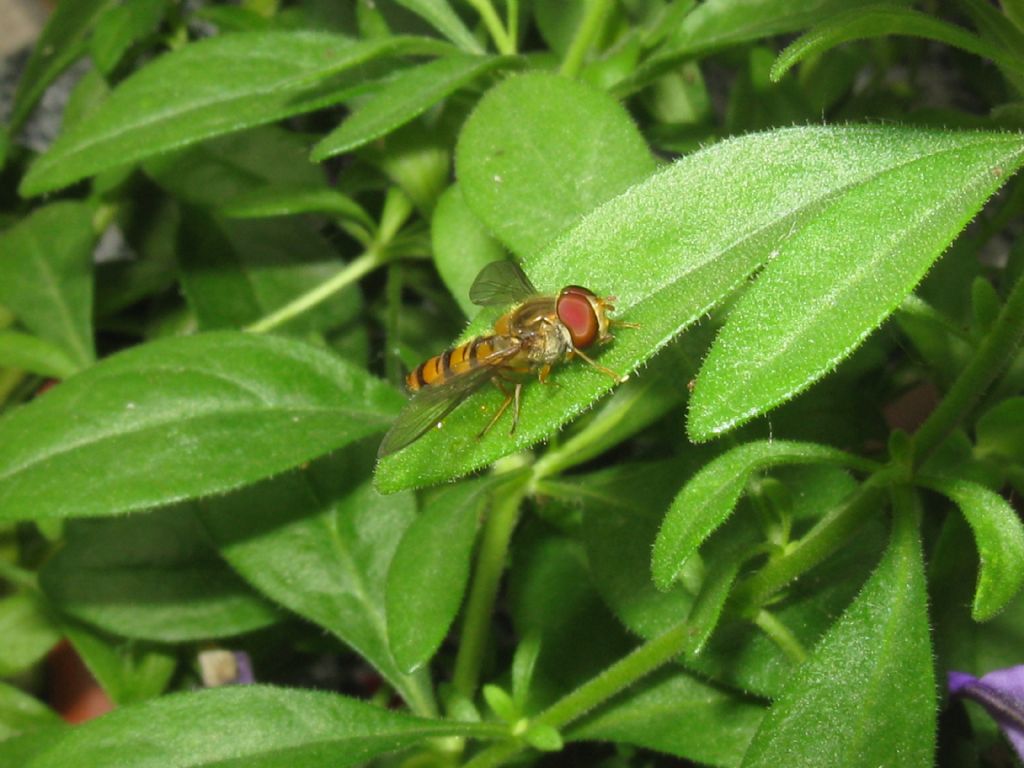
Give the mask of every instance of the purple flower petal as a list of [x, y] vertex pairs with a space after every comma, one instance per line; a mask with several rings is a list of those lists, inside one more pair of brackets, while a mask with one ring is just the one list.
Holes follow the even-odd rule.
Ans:
[[972, 699], [980, 703], [999, 725], [1021, 759], [1024, 760], [1024, 664], [1014, 667], [993, 671], [979, 678], [962, 672], [952, 671], [948, 672], [948, 687], [951, 695]]

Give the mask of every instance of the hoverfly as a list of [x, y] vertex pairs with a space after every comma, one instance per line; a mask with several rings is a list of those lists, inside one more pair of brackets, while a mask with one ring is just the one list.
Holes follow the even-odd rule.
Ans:
[[493, 331], [428, 359], [407, 375], [406, 384], [413, 396], [382, 441], [377, 457], [392, 453], [412, 443], [440, 422], [470, 395], [489, 382], [497, 384], [506, 398], [477, 438], [483, 437], [511, 405], [513, 409], [511, 435], [518, 424], [523, 377], [535, 373], [544, 384], [555, 364], [578, 357], [619, 384], [626, 379], [593, 360], [582, 350], [612, 340], [610, 326], [638, 327], [632, 324], [612, 320], [607, 316], [614, 308], [615, 297], [600, 298], [588, 289], [574, 285], [566, 286], [555, 296], [540, 294], [520, 267], [512, 261], [498, 261], [485, 265], [470, 288], [470, 299], [479, 306], [515, 305], [494, 322]]

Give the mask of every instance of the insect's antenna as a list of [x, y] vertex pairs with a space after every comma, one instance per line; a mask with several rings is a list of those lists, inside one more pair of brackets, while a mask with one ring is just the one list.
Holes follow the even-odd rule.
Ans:
[[632, 322], [623, 321], [611, 318], [609, 320], [609, 326], [614, 327], [632, 329], [638, 329], [642, 327], [641, 324]]
[[578, 348], [574, 348], [573, 352], [591, 366], [603, 373], [609, 376], [618, 383], [623, 383], [628, 380], [628, 376], [621, 376], [610, 369], [597, 363]]

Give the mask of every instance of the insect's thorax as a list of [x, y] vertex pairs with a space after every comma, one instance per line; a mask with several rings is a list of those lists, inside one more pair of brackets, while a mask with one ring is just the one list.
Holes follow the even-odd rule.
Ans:
[[554, 297], [538, 296], [526, 301], [501, 317], [495, 324], [495, 333], [500, 336], [508, 336], [519, 340], [521, 348], [513, 364], [535, 369], [565, 360], [572, 347], [571, 336], [563, 323], [558, 319]]

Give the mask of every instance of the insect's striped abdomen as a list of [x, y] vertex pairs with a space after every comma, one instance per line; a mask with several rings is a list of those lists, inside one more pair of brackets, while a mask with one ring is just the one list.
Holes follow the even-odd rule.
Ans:
[[441, 385], [451, 380], [451, 378], [468, 372], [478, 367], [495, 353], [497, 338], [493, 336], [484, 336], [448, 350], [423, 362], [407, 376], [406, 381], [409, 391], [415, 392], [425, 387]]

